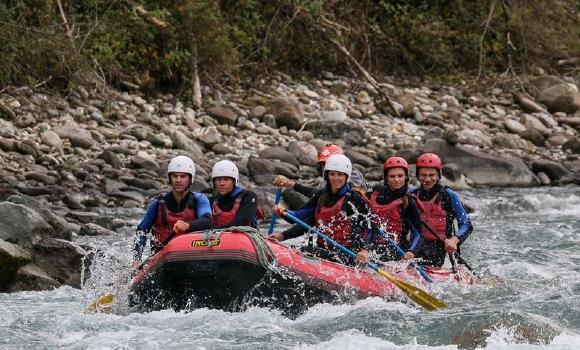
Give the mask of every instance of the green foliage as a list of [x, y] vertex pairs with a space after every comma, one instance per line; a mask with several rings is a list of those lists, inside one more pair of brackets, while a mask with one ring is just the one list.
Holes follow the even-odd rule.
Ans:
[[484, 0], [480, 1], [448, 0], [170, 0], [61, 0], [64, 12], [74, 35], [74, 42], [70, 43], [56, 0], [6, 0], [0, 3], [0, 59], [4, 63], [0, 73], [0, 84], [32, 84], [52, 77], [49, 83], [64, 86], [90, 72], [104, 72], [108, 83], [119, 84], [123, 82], [139, 83], [144, 87], [174, 89], [188, 85], [196, 62], [204, 81], [237, 77], [240, 73], [263, 75], [274, 69], [301, 74], [316, 74], [322, 70], [345, 71], [348, 63], [328, 40], [329, 36], [338, 39], [363, 66], [377, 74], [398, 71], [414, 74], [457, 76], [476, 73], [481, 69], [485, 72], [504, 72], [509, 64], [520, 71], [536, 66], [550, 66], [558, 59], [580, 55], [580, 28], [577, 24], [580, 5], [573, 0]]

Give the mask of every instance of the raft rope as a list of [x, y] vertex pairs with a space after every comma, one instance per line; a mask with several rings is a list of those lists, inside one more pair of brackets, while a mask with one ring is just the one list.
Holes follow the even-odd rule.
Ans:
[[247, 226], [232, 226], [232, 227], [221, 229], [217, 229], [205, 231], [204, 236], [205, 243], [209, 246], [211, 242], [218, 239], [222, 232], [235, 232], [244, 233], [251, 241], [255, 249], [259, 264], [266, 269], [273, 270], [276, 258], [271, 248], [268, 244], [266, 239], [261, 235], [258, 229]]

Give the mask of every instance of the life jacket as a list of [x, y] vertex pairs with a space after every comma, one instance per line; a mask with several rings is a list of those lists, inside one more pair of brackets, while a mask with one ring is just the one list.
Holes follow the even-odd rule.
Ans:
[[[441, 195], [445, 190], [444, 186], [431, 200], [425, 201], [420, 200], [417, 191], [412, 194], [415, 198], [422, 220], [426, 227], [422, 231], [423, 239], [430, 241], [445, 240], [447, 228], [447, 213], [444, 209], [441, 202]], [[435, 233], [434, 235], [430, 229], [432, 229]]]
[[[379, 204], [377, 200], [379, 192], [374, 190], [369, 201], [373, 212], [378, 216], [382, 223], [386, 224], [386, 232], [388, 233], [395, 234], [395, 240], [398, 244], [400, 243], [403, 227], [403, 220], [401, 208], [402, 208], [402, 199], [400, 198], [394, 200], [387, 204]], [[389, 243], [381, 236], [375, 238], [375, 244], [385, 245]]]
[[[233, 205], [230, 211], [224, 211], [219, 207], [217, 198], [214, 200], [212, 208], [212, 227], [217, 227], [227, 225], [233, 221], [239, 209], [242, 198], [242, 193], [239, 193], [235, 200]], [[258, 208], [256, 215], [245, 225], [253, 227], [257, 227], [258, 222], [262, 219], [264, 215], [262, 209]]]
[[169, 210], [165, 202], [165, 194], [161, 194], [157, 197], [158, 203], [157, 214], [155, 222], [155, 229], [154, 233], [156, 242], [154, 243], [156, 248], [160, 249], [168, 238], [173, 233], [173, 228], [175, 223], [180, 220], [185, 222], [189, 222], [197, 219], [196, 211], [193, 207], [196, 200], [194, 194], [190, 192], [187, 204], [183, 211], [176, 213]]
[[[317, 229], [340, 244], [347, 247], [351, 246], [351, 223], [349, 219], [342, 210], [347, 194], [340, 199], [331, 207], [321, 207], [316, 209], [315, 214], [315, 225]], [[323, 238], [317, 238], [317, 246], [330, 248], [333, 246], [327, 243]]]

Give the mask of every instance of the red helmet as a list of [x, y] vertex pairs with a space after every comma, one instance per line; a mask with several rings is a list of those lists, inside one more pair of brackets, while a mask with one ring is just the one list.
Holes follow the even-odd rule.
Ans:
[[407, 161], [403, 158], [399, 157], [389, 157], [384, 163], [384, 170], [386, 171], [387, 169], [394, 168], [404, 168], [407, 173], [409, 168]]
[[338, 146], [334, 144], [328, 144], [320, 150], [318, 154], [318, 161], [321, 162], [326, 162], [328, 158], [332, 155], [340, 154], [344, 154], [343, 150]]
[[424, 153], [417, 158], [416, 164], [416, 168], [435, 168], [440, 172], [442, 169], [443, 165], [441, 160], [439, 156], [433, 153]]

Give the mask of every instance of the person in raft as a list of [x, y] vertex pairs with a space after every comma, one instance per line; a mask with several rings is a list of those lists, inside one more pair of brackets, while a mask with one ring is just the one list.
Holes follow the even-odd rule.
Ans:
[[167, 174], [172, 190], [166, 193], [161, 193], [155, 197], [148, 207], [144, 217], [137, 227], [134, 249], [134, 269], [139, 268], [143, 251], [147, 241], [147, 235], [153, 228], [153, 235], [151, 239], [151, 249], [154, 254], [165, 246], [174, 236], [189, 232], [207, 229], [211, 228], [211, 208], [208, 198], [203, 194], [191, 191], [190, 187], [195, 176], [195, 164], [189, 157], [181, 155], [171, 159], [167, 169]]
[[372, 249], [381, 261], [400, 260], [400, 256], [394, 248], [383, 235], [387, 235], [391, 239], [405, 251], [403, 259], [408, 260], [415, 258], [416, 252], [420, 246], [422, 238], [421, 231], [421, 217], [415, 199], [407, 194], [409, 179], [408, 171], [409, 167], [407, 161], [400, 157], [390, 157], [384, 163], [384, 184], [380, 185], [367, 194], [373, 213], [382, 232], [377, 237], [368, 237], [372, 244]]
[[[318, 191], [326, 189], [326, 181], [324, 180], [316, 187], [306, 186], [288, 178], [282, 175], [278, 175], [273, 181], [274, 185], [287, 189], [292, 189], [310, 198]], [[342, 149], [337, 145], [333, 144], [328, 144], [319, 150], [318, 157], [317, 169], [322, 177], [323, 175], [323, 170], [327, 160], [330, 156], [344, 153]], [[367, 183], [362, 173], [358, 169], [353, 168], [349, 181], [352, 185], [352, 189], [357, 190], [363, 195], [367, 190]], [[297, 237], [304, 234], [304, 229], [299, 225], [297, 224], [290, 227], [281, 233], [276, 235], [281, 235], [282, 239], [288, 239]], [[309, 245], [313, 246], [312, 236], [310, 236]]]
[[[313, 187], [301, 184], [282, 175], [277, 175], [273, 182], [273, 185], [287, 189], [292, 189], [299, 193], [300, 193], [309, 198], [313, 196], [317, 191], [325, 188], [327, 183], [323, 180], [317, 187]], [[344, 154], [343, 150], [338, 145], [332, 144], [328, 144], [319, 150], [318, 157], [317, 170], [319, 171], [319, 175], [323, 175], [322, 173], [327, 160], [331, 156], [337, 154]], [[353, 168], [351, 177], [349, 180], [354, 188], [358, 188], [362, 189], [363, 193], [366, 192], [367, 184], [363, 175], [358, 169]]]
[[[416, 174], [421, 186], [414, 189], [409, 193], [415, 198], [421, 216], [423, 239], [417, 253], [417, 257], [422, 259], [424, 264], [439, 267], [444, 264], [446, 253], [453, 257], [454, 252], [459, 252], [459, 247], [467, 238], [474, 229], [461, 201], [456, 193], [446, 186], [439, 184], [443, 165], [439, 156], [432, 153], [426, 153], [419, 156], [416, 161]], [[454, 220], [459, 224], [455, 232]]]
[[211, 200], [213, 212], [212, 217], [212, 228], [226, 228], [234, 226], [244, 226], [257, 227], [258, 222], [262, 217], [261, 209], [258, 206], [257, 196], [254, 192], [244, 189], [239, 186], [239, 171], [236, 165], [232, 161], [226, 160], [218, 161], [213, 167], [212, 172], [212, 183], [217, 195]]
[[[348, 181], [352, 173], [352, 163], [345, 155], [337, 154], [329, 157], [325, 165], [323, 174], [326, 185], [324, 189], [318, 190], [302, 208], [296, 211], [287, 211], [314, 227], [343, 246], [357, 253], [355, 260], [344, 254], [320, 237], [316, 241], [318, 247], [303, 247], [308, 251], [322, 258], [350, 265], [366, 263], [368, 259], [368, 251], [366, 247], [366, 232], [370, 229], [371, 223], [370, 209], [366, 201], [358, 192], [351, 189], [352, 185]], [[273, 209], [276, 214], [284, 217], [286, 210], [282, 205], [276, 205]], [[280, 233], [275, 233], [269, 237], [282, 241], [285, 237]]]

